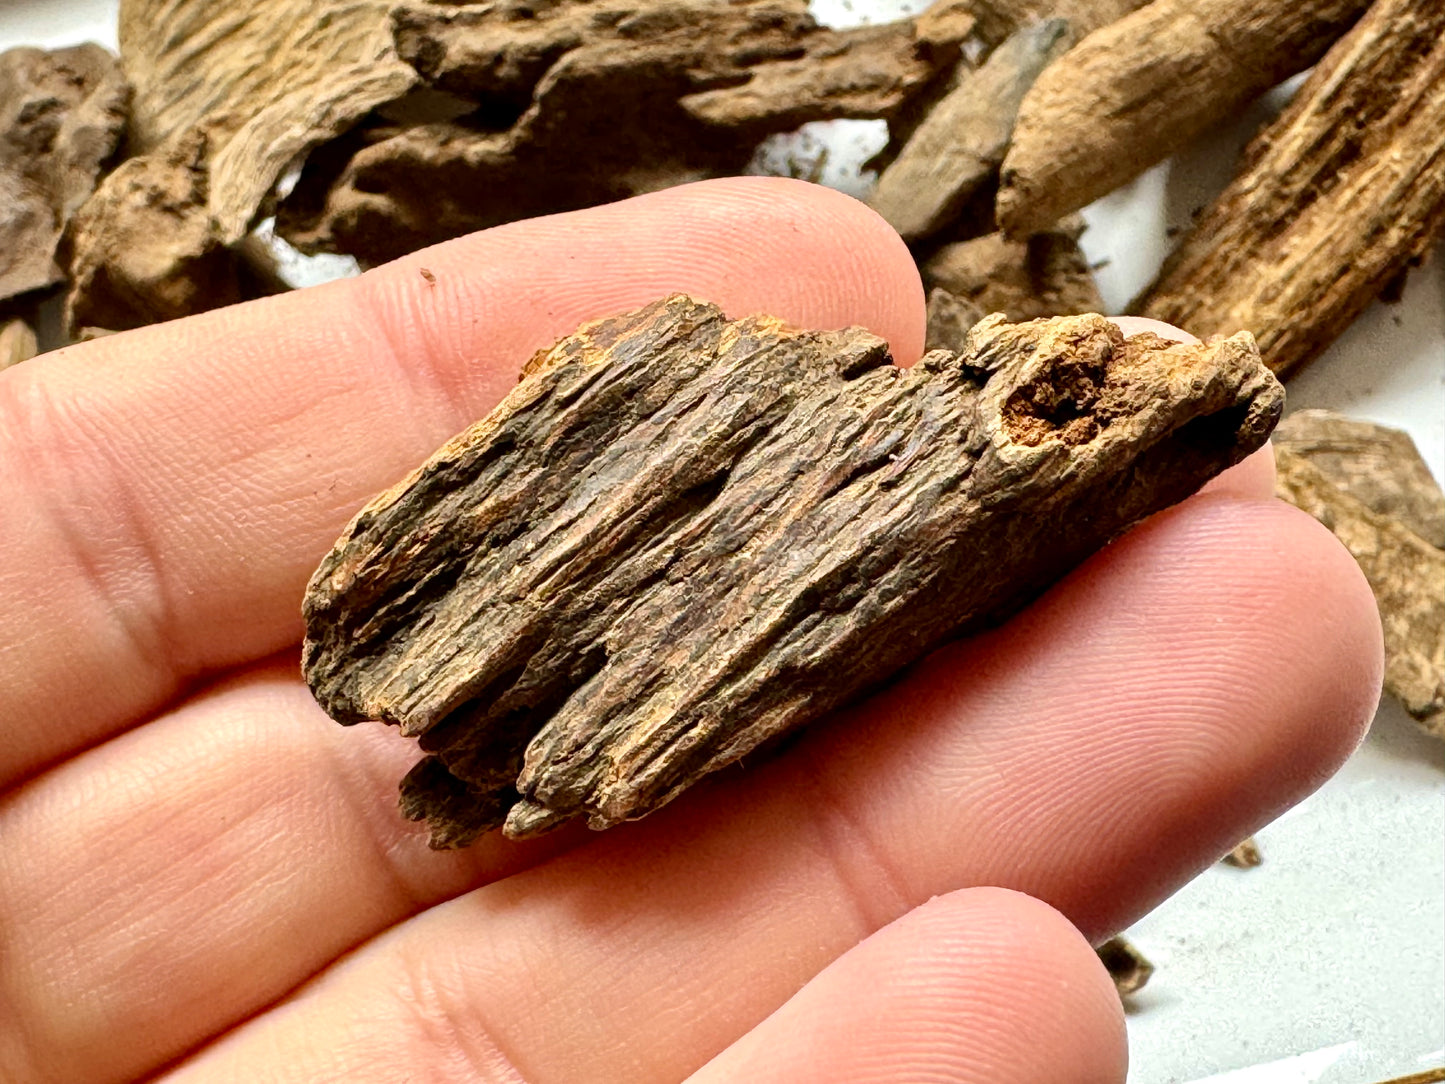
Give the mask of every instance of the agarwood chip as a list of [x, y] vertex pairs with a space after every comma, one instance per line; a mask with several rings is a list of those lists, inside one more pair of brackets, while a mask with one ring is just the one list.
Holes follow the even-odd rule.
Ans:
[[998, 200], [998, 224], [1010, 234], [1025, 236], [1094, 201], [1185, 146], [1210, 127], [1238, 114], [1248, 103], [1288, 77], [1313, 65], [1369, 5], [1367, 0], [1156, 0], [1133, 13], [1092, 33], [1037, 79], [1017, 109], [1018, 119], [1003, 167]]
[[1222, 861], [1237, 868], [1254, 868], [1260, 866], [1263, 861], [1263, 856], [1255, 839], [1251, 836], [1244, 839], [1233, 848], [1223, 857]]
[[92, 198], [77, 212], [72, 227], [72, 281], [65, 308], [65, 327], [71, 338], [85, 325], [121, 330], [175, 318], [242, 300], [240, 266], [215, 233], [206, 202], [210, 143], [202, 129], [188, 129], [155, 152], [128, 159], [106, 178]]
[[121, 55], [136, 92], [131, 128], [135, 150], [150, 154], [191, 131], [203, 131], [209, 143], [206, 204], [220, 244], [233, 245], [246, 236], [283, 173], [318, 145], [339, 135], [378, 107], [402, 98], [419, 82], [414, 70], [395, 55], [391, 33], [392, 0], [251, 0], [244, 4], [217, 3], [212, 0], [121, 0], [119, 31]]
[[1296, 93], [1283, 114], [1244, 150], [1241, 171], [1199, 218], [1161, 270], [1159, 278], [1130, 310], [1207, 336], [1244, 327], [1256, 335], [1267, 364], [1286, 376], [1321, 353], [1374, 299], [1432, 247], [1445, 227], [1445, 5], [1441, 0], [1374, 0], [1366, 14], [1331, 48]]
[[1378, 514], [1393, 518], [1437, 548], [1445, 549], [1445, 496], [1408, 432], [1330, 411], [1314, 409], [1293, 412], [1283, 419], [1272, 437], [1273, 444], [1308, 460], [1333, 483]]
[[766, 316], [729, 322], [716, 307], [677, 295], [630, 314], [594, 322], [532, 359], [519, 386], [490, 414], [361, 511], [312, 578], [306, 594], [303, 670], [319, 702], [340, 723], [377, 719], [399, 726], [429, 754], [403, 782], [403, 810], [430, 821], [434, 846], [462, 845], [503, 821], [509, 836], [528, 836], [580, 815], [598, 829], [647, 814], [705, 775], [868, 692], [945, 640], [1001, 621], [1135, 521], [1182, 498], [1263, 443], [1281, 411], [1282, 395], [1247, 335], [1187, 346], [1144, 335], [1125, 340], [1115, 324], [1095, 315], [1011, 325], [995, 315], [972, 329], [960, 353], [934, 352], [907, 371], [892, 366], [885, 342], [863, 330], [802, 332]]
[[1085, 227], [1081, 219], [1073, 215], [1052, 228], [1022, 240], [1010, 239], [1000, 232], [943, 245], [924, 261], [920, 269], [925, 284], [931, 289], [942, 289], [986, 312], [1001, 312], [1013, 321], [1102, 311], [1104, 306], [1086, 257], [1077, 242]]
[[1154, 972], [1154, 966], [1132, 943], [1122, 936], [1116, 935], [1098, 947], [1096, 952], [1109, 973], [1121, 998], [1135, 994], [1146, 985]]
[[277, 230], [303, 251], [343, 251], [371, 265], [459, 234], [522, 218], [600, 204], [694, 180], [741, 173], [761, 139], [811, 120], [890, 117], [951, 70], [973, 25], [952, 2], [929, 18], [835, 31], [821, 26], [809, 15], [807, 0], [613, 0], [547, 5], [501, 0], [495, 3], [398, 5], [394, 17], [396, 50], [434, 94], [434, 115], [403, 120], [383, 114], [310, 157], [295, 189], [279, 208]]
[[56, 253], [70, 218], [93, 191], [105, 167], [114, 154], [125, 123], [128, 89], [115, 58], [99, 46], [89, 44], [50, 51], [25, 46], [0, 53], [0, 300], [55, 286], [66, 276]]
[[86, 203], [73, 234], [77, 280], [67, 301], [67, 331], [91, 324], [122, 329], [194, 313], [274, 291], [275, 283], [253, 273], [245, 239], [268, 209], [282, 174], [320, 144], [339, 136], [378, 107], [402, 98], [419, 82], [414, 70], [396, 58], [391, 42], [390, 3], [377, 0], [261, 0], [237, 6], [201, 0], [121, 0], [120, 33], [122, 59], [136, 89], [130, 135], [130, 149], [137, 152]]
[[[1334, 532], [1358, 562], [1375, 595], [1382, 622], [1386, 662], [1384, 685], [1428, 733], [1445, 739], [1445, 550], [1431, 544], [1383, 508], [1420, 508], [1426, 528], [1433, 529], [1432, 504], [1441, 498], [1439, 488], [1427, 474], [1421, 480], [1412, 442], [1407, 453], [1393, 460], [1387, 449], [1401, 450], [1401, 443], [1378, 433], [1361, 437], [1361, 428], [1315, 413], [1294, 423], [1276, 450], [1278, 495], [1314, 516]], [[1351, 462], [1350, 443], [1362, 450], [1359, 460]], [[1361, 482], [1359, 495], [1344, 486]], [[1331, 441], [1330, 436], [1349, 434], [1353, 436]], [[1315, 441], [1307, 436], [1312, 430], [1321, 434]]]

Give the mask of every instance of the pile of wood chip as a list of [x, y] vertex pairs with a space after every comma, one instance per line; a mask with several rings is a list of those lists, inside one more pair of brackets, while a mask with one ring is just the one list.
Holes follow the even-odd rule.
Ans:
[[[1286, 79], [1312, 68], [1283, 113], [1248, 144], [1233, 182], [1207, 207], [1130, 311], [1175, 323], [1202, 336], [1252, 330], [1271, 369], [1286, 377], [1318, 356], [1376, 297], [1392, 292], [1445, 229], [1445, 3], [1421, 0], [940, 0], [914, 19], [837, 31], [818, 24], [799, 0], [509, 0], [437, 3], [395, 0], [257, 0], [238, 6], [195, 0], [120, 0], [119, 58], [96, 46], [0, 53], [0, 370], [35, 355], [38, 306], [63, 296], [63, 342], [175, 318], [286, 289], [260, 225], [306, 253], [346, 253], [365, 267], [479, 228], [743, 171], [761, 140], [818, 119], [867, 118], [889, 122], [872, 204], [911, 245], [929, 291], [929, 345], [954, 346], [990, 311], [1018, 320], [1101, 311], [1104, 307], [1079, 244], [1082, 207], [1141, 174]], [[1387, 687], [1428, 732], [1445, 738], [1445, 499], [1406, 435], [1319, 411], [1290, 416], [1276, 435], [1280, 494], [1327, 524], [1357, 556], [1381, 603], [1388, 657]], [[1113, 954], [1123, 990], [1141, 986], [1149, 966], [1122, 946]]]

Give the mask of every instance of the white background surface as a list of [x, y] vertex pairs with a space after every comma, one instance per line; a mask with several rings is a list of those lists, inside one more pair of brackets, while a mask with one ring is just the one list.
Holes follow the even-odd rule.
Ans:
[[[1445, 745], [1422, 736], [1397, 706], [1383, 705], [1368, 739], [1341, 772], [1320, 791], [1257, 835], [1266, 863], [1254, 870], [1213, 867], [1127, 932], [1158, 968], [1149, 986], [1134, 999], [1129, 1019], [1133, 1084], [1365, 1084], [1445, 1064]], [[1400, 305], [1375, 305], [1328, 353], [1288, 384], [1289, 408], [1328, 407], [1411, 431], [1437, 479], [1445, 476], [1445, 259], [1438, 253], [1412, 275]], [[1090, 228], [1083, 240], [1108, 305], [1118, 312], [1152, 276], [1171, 244], [1168, 236], [1228, 181], [1238, 149], [1284, 99], [1279, 93], [1222, 131], [1086, 210]], [[93, 39], [114, 49], [116, 0], [0, 0], [0, 48], [22, 43], [57, 46]], [[855, 168], [882, 140], [879, 124], [845, 123], [817, 127], [811, 137], [781, 141], [761, 158], [775, 164], [830, 148], [822, 179], [859, 194], [867, 187]], [[818, 15], [839, 25], [918, 10], [923, 0], [814, 0]]]

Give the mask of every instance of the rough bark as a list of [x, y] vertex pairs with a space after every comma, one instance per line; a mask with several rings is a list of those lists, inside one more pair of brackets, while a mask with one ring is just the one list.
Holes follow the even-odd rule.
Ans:
[[1116, 935], [1097, 948], [1096, 952], [1109, 973], [1121, 998], [1134, 994], [1145, 986], [1155, 970], [1151, 962], [1126, 938]]
[[1077, 242], [1084, 228], [1081, 220], [1073, 218], [1023, 241], [1006, 238], [1001, 232], [942, 246], [924, 262], [920, 270], [926, 287], [942, 289], [986, 312], [1001, 312], [1012, 321], [1103, 311], [1103, 304], [1086, 259]]
[[38, 352], [38, 344], [35, 332], [24, 320], [16, 318], [0, 322], [0, 371], [35, 356]]
[[1442, 497], [1438, 484], [1430, 478], [1407, 436], [1379, 427], [1338, 418], [1325, 412], [1307, 412], [1293, 416], [1275, 452], [1278, 464], [1277, 493], [1328, 526], [1357, 559], [1376, 597], [1383, 625], [1386, 660], [1385, 686], [1428, 733], [1445, 739], [1445, 551], [1407, 526], [1407, 519], [1433, 534], [1439, 529]]
[[1023, 100], [1003, 168], [997, 208], [999, 226], [1011, 234], [1026, 236], [1087, 205], [1177, 151], [1281, 81], [1313, 65], [1365, 10], [1369, 0], [1156, 0], [1134, 13], [1091, 34], [1037, 79]]
[[944, 349], [955, 352], [963, 349], [967, 332], [988, 314], [972, 302], [938, 288], [929, 291], [927, 301], [926, 350]]
[[1192, 347], [1121, 332], [1099, 315], [1011, 326], [994, 317], [974, 328], [960, 354], [935, 352], [908, 371], [891, 366], [885, 343], [861, 329], [804, 333], [765, 316], [729, 322], [716, 307], [679, 296], [588, 326], [534, 358], [505, 402], [360, 513], [316, 572], [306, 593], [303, 671], [320, 704], [341, 723], [380, 718], [419, 738], [428, 755], [403, 782], [403, 810], [430, 821], [434, 846], [460, 845], [504, 821], [509, 836], [529, 836], [580, 814], [596, 829], [647, 814], [705, 775], [873, 689], [944, 640], [1001, 621], [1106, 542], [1262, 444], [1277, 419], [1283, 396], [1246, 335]]
[[[812, 120], [889, 117], [949, 72], [972, 25], [950, 3], [930, 18], [836, 32], [819, 26], [808, 16], [806, 0], [685, 0], [609, 0], [541, 6], [503, 0], [475, 5], [399, 7], [394, 18], [397, 49], [427, 83], [432, 114], [400, 120], [383, 117], [313, 157], [278, 217], [278, 232], [305, 251], [345, 251], [371, 264], [462, 233], [525, 217], [600, 204], [687, 181], [742, 172], [759, 139]], [[516, 17], [522, 6], [535, 10], [531, 19]]]
[[23, 47], [0, 53], [0, 300], [52, 287], [64, 281], [65, 272], [57, 252], [70, 218], [93, 191], [107, 163], [112, 158], [125, 123], [128, 90], [115, 59], [98, 45], [85, 45], [52, 51]]
[[963, 71], [950, 92], [934, 105], [880, 176], [870, 203], [906, 241], [913, 242], [932, 236], [956, 218], [969, 198], [997, 172], [1009, 143], [1020, 101], [1041, 72], [1067, 50], [1071, 41], [1067, 22], [1055, 19], [1037, 23], [1016, 32], [992, 52], [981, 68]]
[[1255, 334], [1268, 365], [1285, 376], [1318, 355], [1393, 280], [1426, 252], [1445, 226], [1445, 5], [1436, 0], [1377, 0], [1352, 31], [1333, 46], [1284, 111], [1245, 151], [1243, 170], [1203, 215], [1133, 310], [1206, 336], [1242, 326]]

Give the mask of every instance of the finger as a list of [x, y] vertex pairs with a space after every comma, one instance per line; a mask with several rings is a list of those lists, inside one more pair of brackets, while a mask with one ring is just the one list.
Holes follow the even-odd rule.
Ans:
[[435, 247], [356, 279], [83, 344], [5, 372], [0, 379], [0, 469], [8, 497], [0, 506], [0, 689], [8, 725], [0, 757], [0, 786], [155, 709], [198, 673], [264, 656], [300, 638], [300, 594], [310, 572], [355, 509], [496, 403], [531, 352], [587, 319], [685, 289], [738, 313], [766, 309], [804, 325], [864, 324], [889, 337], [905, 360], [921, 347], [922, 292], [908, 252], [889, 227], [859, 203], [816, 186], [754, 177], [689, 186], [597, 209], [507, 226]]
[[1056, 911], [1029, 897], [999, 889], [980, 888], [959, 891], [930, 901], [880, 930], [832, 963], [784, 1005], [691, 1077], [688, 1084], [807, 1084], [894, 1084], [899, 1081], [996, 1082], [1000, 1081], [1123, 1082], [1127, 1063], [1123, 1014], [1116, 990], [1087, 941]]
[[237, 1030], [178, 1075], [181, 1081], [249, 1072], [273, 1081], [372, 1080], [375, 1066], [435, 1069], [426, 1052], [461, 1061], [500, 1049], [527, 1080], [674, 1080], [698, 1068], [774, 1011], [838, 954], [931, 896], [972, 885], [999, 884], [1048, 900], [1095, 940], [1122, 926], [1323, 780], [1360, 738], [1378, 696], [1381, 656], [1374, 604], [1351, 558], [1312, 520], [1280, 504], [1205, 497], [1161, 515], [1107, 549], [1002, 630], [941, 652], [888, 692], [804, 740], [785, 758], [693, 795], [651, 820], [609, 832], [587, 847], [422, 913], [349, 956], [291, 1001]]
[[414, 745], [383, 725], [342, 729], [326, 718], [299, 680], [290, 655], [217, 686], [164, 717], [70, 761], [0, 803], [0, 1008], [0, 1081], [125, 1081], [166, 1063], [218, 1030], [278, 998], [356, 944], [432, 903], [533, 864], [574, 844], [583, 832], [565, 832], [517, 846], [492, 835], [466, 851], [436, 852], [396, 811], [396, 782], [417, 758]]

